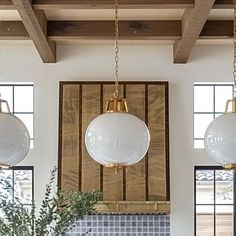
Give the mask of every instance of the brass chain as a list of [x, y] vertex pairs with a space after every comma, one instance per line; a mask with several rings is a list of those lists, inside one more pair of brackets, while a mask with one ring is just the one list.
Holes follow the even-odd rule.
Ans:
[[233, 37], [234, 53], [234, 59], [233, 68], [234, 84], [234, 97], [236, 97], [236, 0], [233, 0], [234, 16], [233, 15], [234, 19], [233, 33]]
[[118, 15], [118, 0], [115, 0], [115, 89], [114, 96], [117, 97], [119, 96], [119, 54], [119, 46], [118, 42], [119, 32]]

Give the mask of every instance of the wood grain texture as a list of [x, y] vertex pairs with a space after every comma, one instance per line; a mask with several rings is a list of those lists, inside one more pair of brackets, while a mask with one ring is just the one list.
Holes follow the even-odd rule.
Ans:
[[204, 25], [206, 22], [210, 12], [214, 4], [215, 0], [195, 0], [195, 4], [194, 8], [185, 10], [182, 20], [182, 39], [180, 40], [176, 40], [174, 44], [173, 52], [174, 58], [174, 63], [186, 63], [195, 44], [202, 30]]
[[200, 36], [201, 39], [223, 39], [232, 38], [233, 36], [233, 25], [234, 25], [233, 21], [229, 20], [220, 21], [216, 20], [211, 20], [207, 21], [202, 30]]
[[[34, 9], [40, 9], [44, 10], [49, 9], [51, 10], [56, 9], [113, 9], [113, 3], [109, 0], [98, 0], [94, 1], [82, 0], [32, 0]], [[154, 9], [152, 8], [160, 9], [173, 9], [190, 8], [194, 7], [194, 0], [141, 0], [137, 1], [131, 0], [120, 0], [120, 9]], [[233, 9], [233, 4], [232, 0], [216, 0], [215, 4], [214, 4], [213, 8], [218, 9]], [[0, 0], [0, 9], [6, 10], [7, 9], [15, 9], [14, 5], [13, 5], [11, 0]]]
[[28, 33], [25, 27], [21, 21], [0, 21], [0, 39], [3, 40], [25, 40], [29, 40], [30, 38]]
[[34, 11], [32, 7], [31, 2], [30, 0], [12, 0], [13, 4], [17, 10], [21, 17], [22, 21], [25, 26], [25, 27], [38, 52], [41, 57], [42, 61], [46, 63], [52, 63], [56, 62], [56, 47], [55, 42], [52, 41], [47, 39], [46, 30], [47, 32], [47, 20], [44, 11], [40, 10], [38, 10]]
[[[123, 91], [128, 101], [130, 112], [138, 116], [143, 120], [148, 120], [148, 124], [151, 136], [151, 142], [148, 154], [147, 163], [144, 159], [139, 163], [115, 174], [113, 169], [103, 168], [92, 159], [87, 152], [84, 142], [84, 137], [85, 131], [90, 121], [102, 112], [106, 102], [112, 95], [114, 90], [114, 86], [113, 82], [67, 82], [60, 82], [60, 94], [63, 94], [60, 101], [63, 105], [60, 111], [62, 125], [59, 131], [60, 136], [59, 149], [59, 164], [61, 176], [60, 182], [62, 189], [78, 189], [84, 191], [88, 191], [92, 189], [103, 189], [104, 199], [105, 203], [99, 203], [98, 209], [100, 212], [135, 213], [135, 208], [139, 214], [140, 211], [157, 214], [161, 212], [167, 213], [166, 207], [169, 203], [168, 188], [168, 162], [168, 119], [168, 92], [168, 84], [161, 82], [120, 82], [121, 86], [121, 96]], [[107, 207], [107, 201], [109, 201], [111, 208]]]
[[[115, 3], [110, 0], [33, 0], [33, 4], [36, 9], [112, 9], [114, 8], [114, 4]], [[194, 0], [119, 0], [119, 7], [122, 9], [138, 9], [142, 8], [147, 9], [153, 8], [168, 9], [177, 9], [182, 8], [193, 7], [194, 5]]]
[[15, 9], [15, 6], [13, 5], [11, 0], [0, 0], [0, 10], [11, 10]]
[[216, 9], [232, 9], [233, 7], [233, 1], [231, 0], [216, 0], [214, 5], [213, 8]]
[[[93, 24], [92, 22], [84, 23], [92, 26], [87, 29], [87, 33], [79, 28], [81, 22], [79, 23], [75, 23], [65, 22], [62, 28], [54, 29], [51, 36], [49, 32], [48, 38], [59, 40], [59, 41], [65, 39], [69, 40], [80, 39], [113, 39], [113, 30], [111, 25], [109, 29], [104, 29], [104, 32], [99, 32], [99, 29], [93, 29], [93, 27], [98, 26], [103, 30], [103, 25], [99, 23]], [[219, 20], [221, 21], [213, 20], [209, 20], [205, 24], [201, 33], [198, 39], [221, 39], [232, 38], [233, 32], [233, 21], [229, 20]], [[20, 40], [24, 39], [29, 40], [30, 38], [24, 26], [21, 21], [0, 21], [0, 39], [5, 40], [9, 39], [12, 40]], [[154, 40], [159, 37], [164, 40], [169, 38], [170, 35], [159, 34], [158, 31], [155, 31], [155, 27], [158, 27], [159, 21], [155, 21], [153, 24], [153, 29], [149, 33], [146, 31], [141, 33], [136, 36], [129, 29], [125, 29], [128, 31], [123, 31], [122, 35], [120, 36], [120, 40], [128, 39], [133, 40], [146, 38], [150, 40]], [[181, 38], [181, 31], [179, 30], [178, 34], [175, 38]], [[49, 28], [54, 27], [49, 21]], [[63, 27], [68, 28], [64, 32]], [[106, 24], [111, 24], [106, 22], [105, 23], [104, 27], [106, 27]], [[180, 20], [179, 22], [179, 26], [180, 28]], [[75, 27], [75, 31], [73, 30]], [[169, 31], [170, 29], [166, 30]]]
[[[141, 200], [145, 200], [146, 193], [145, 192], [145, 161], [143, 158], [143, 160], [136, 164], [132, 166], [127, 167], [126, 172], [126, 200], [129, 201]], [[126, 85], [126, 98], [128, 102], [129, 108], [129, 112], [135, 115], [144, 121], [145, 119], [145, 85]]]
[[67, 189], [74, 190], [79, 190], [79, 181], [78, 177], [79, 169], [79, 132], [78, 134], [80, 116], [79, 111], [79, 103], [80, 95], [79, 86], [66, 85], [63, 89], [63, 94], [62, 117], [62, 151], [61, 168], [62, 166], [61, 173], [61, 188], [67, 190]]
[[151, 139], [148, 155], [149, 177], [148, 176], [149, 182], [148, 180], [149, 188], [149, 200], [153, 200], [158, 201], [166, 200], [166, 171], [165, 173], [166, 167], [166, 153], [165, 144], [166, 146], [165, 133], [165, 90], [163, 86], [157, 85], [149, 85], [148, 88], [149, 97], [148, 98], [148, 108], [149, 106], [148, 115], [148, 121]]
[[[120, 171], [116, 174], [113, 168], [104, 168], [103, 173], [103, 190], [104, 198], [108, 201], [122, 201], [123, 199], [123, 173], [124, 172]], [[113, 84], [111, 85], [103, 85], [103, 106], [105, 109], [107, 101], [113, 96], [114, 90], [114, 86]], [[123, 96], [123, 86], [120, 86], [120, 95]]]
[[[114, 21], [48, 21], [48, 37], [53, 40], [66, 39], [75, 39], [84, 38], [88, 37], [96, 39], [114, 39]], [[162, 39], [181, 39], [181, 22], [176, 20], [170, 21], [161, 20], [159, 21], [119, 21], [119, 37], [125, 39], [139, 38], [141, 39], [144, 37], [148, 39], [154, 37]]]
[[93, 189], [101, 190], [100, 189], [100, 165], [92, 159], [88, 153], [86, 148], [85, 146], [84, 139], [86, 130], [89, 124], [94, 118], [100, 114], [100, 86], [91, 84], [89, 85], [82, 85], [82, 140], [82, 183], [81, 190], [84, 191], [89, 191]]

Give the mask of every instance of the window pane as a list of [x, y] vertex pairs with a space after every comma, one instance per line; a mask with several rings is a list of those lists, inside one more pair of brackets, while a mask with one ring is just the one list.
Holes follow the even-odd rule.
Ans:
[[[7, 100], [9, 107], [11, 112], [13, 112], [13, 87], [11, 86], [0, 86], [0, 91], [1, 97], [3, 100]], [[3, 111], [7, 111], [5, 106], [4, 108], [3, 106]]]
[[33, 114], [15, 114], [16, 116], [22, 120], [22, 121], [26, 126], [29, 132], [30, 136], [30, 138], [33, 138]]
[[14, 170], [14, 182], [15, 198], [17, 198], [21, 203], [26, 204], [31, 204], [32, 202], [32, 171], [30, 170]]
[[33, 86], [15, 86], [14, 89], [14, 112], [33, 112]]
[[12, 196], [13, 191], [12, 180], [12, 170], [1, 170], [0, 173], [0, 193], [1, 197], [7, 197], [8, 200], [12, 199], [13, 195]]
[[197, 149], [204, 149], [204, 140], [194, 140], [194, 148]]
[[215, 172], [216, 184], [216, 204], [233, 204], [233, 171], [218, 170]]
[[34, 140], [32, 138], [30, 141], [30, 149], [33, 149], [34, 147]]
[[196, 206], [196, 235], [199, 236], [214, 236], [214, 206]]
[[194, 89], [194, 112], [213, 112], [214, 108], [213, 95], [213, 86], [196, 86], [195, 84]]
[[216, 236], [221, 236], [223, 235], [228, 236], [232, 236], [233, 234], [233, 206], [216, 206]]
[[233, 93], [232, 86], [216, 86], [215, 89], [215, 111], [218, 112], [224, 112], [225, 110], [226, 101], [230, 99], [232, 99]]
[[214, 202], [214, 171], [208, 170], [198, 170], [200, 171], [196, 171], [196, 204], [213, 204]]
[[208, 126], [214, 118], [213, 114], [194, 114], [194, 138], [204, 138], [204, 135], [206, 130]]

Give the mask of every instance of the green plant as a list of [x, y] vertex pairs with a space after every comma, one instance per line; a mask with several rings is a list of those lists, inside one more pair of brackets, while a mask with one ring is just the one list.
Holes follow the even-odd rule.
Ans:
[[[97, 201], [102, 200], [102, 194], [99, 192], [94, 190], [89, 192], [83, 192], [69, 191], [67, 192], [59, 190], [55, 195], [51, 197], [52, 193], [52, 186], [56, 177], [56, 167], [51, 172], [49, 183], [46, 186], [45, 196], [37, 215], [36, 212], [35, 202], [30, 206], [23, 205], [17, 196], [16, 196], [14, 201], [9, 200], [9, 195], [7, 194], [0, 197], [0, 235], [9, 236], [47, 236], [49, 235], [54, 236], [65, 235], [71, 225], [79, 219], [83, 218], [84, 215], [94, 213], [95, 209], [94, 207]], [[4, 188], [9, 194], [12, 190], [10, 179], [5, 179], [0, 181], [4, 184]]]

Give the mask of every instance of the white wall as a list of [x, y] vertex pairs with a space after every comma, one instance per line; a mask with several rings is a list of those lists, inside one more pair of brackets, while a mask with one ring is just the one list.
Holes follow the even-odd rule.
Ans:
[[[194, 165], [207, 164], [212, 164], [205, 154], [203, 150], [193, 150], [193, 82], [207, 81], [232, 82], [233, 46], [200, 45], [195, 47], [188, 64], [175, 66], [172, 62], [172, 47], [168, 45], [152, 46], [134, 45], [132, 46], [120, 46], [120, 68], [121, 80], [137, 80], [170, 81], [170, 116], [171, 188], [171, 236], [193, 236], [193, 171]], [[35, 195], [37, 203], [41, 199], [48, 179], [50, 169], [57, 164], [58, 120], [58, 81], [63, 80], [113, 80], [114, 50], [112, 46], [99, 45], [91, 46], [58, 46], [58, 64], [43, 64], [34, 47], [30, 45], [22, 46], [2, 45], [0, 56], [0, 82], [12, 81], [17, 82], [33, 81], [35, 85], [35, 147], [21, 164], [35, 166]]]

